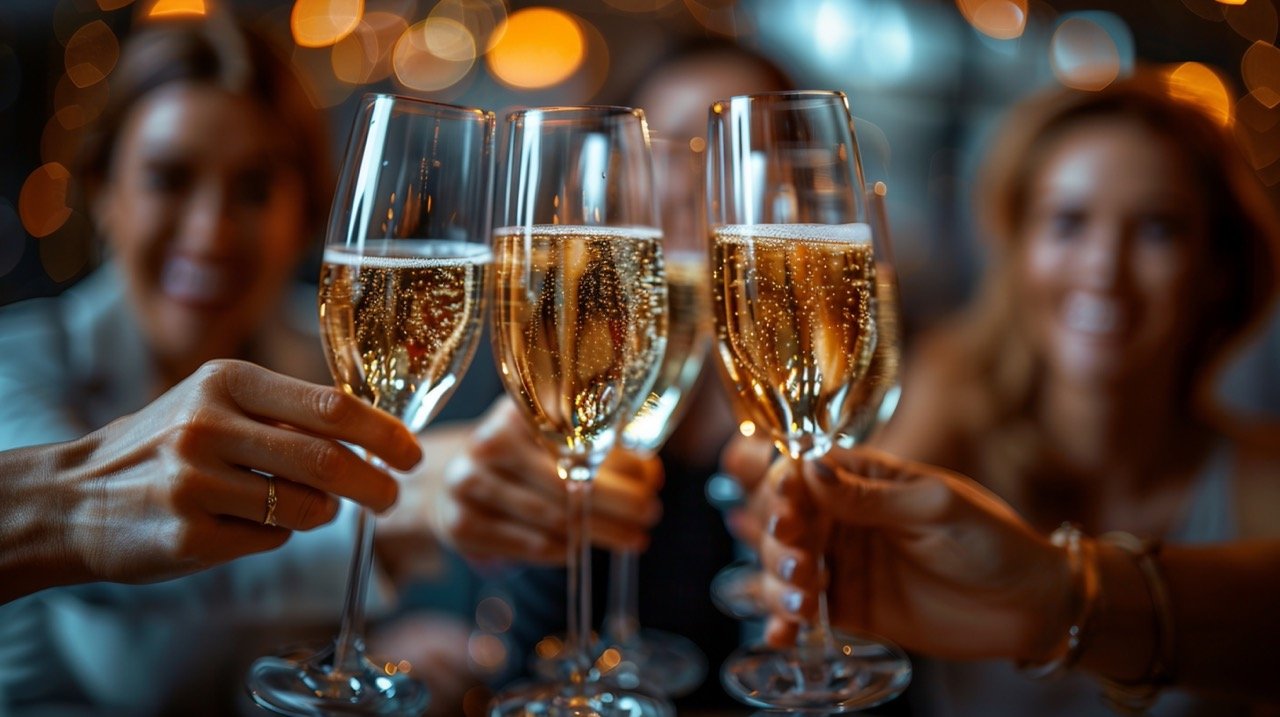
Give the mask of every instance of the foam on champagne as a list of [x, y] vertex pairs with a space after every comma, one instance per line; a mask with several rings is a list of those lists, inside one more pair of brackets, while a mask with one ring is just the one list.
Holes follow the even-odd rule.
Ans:
[[865, 223], [831, 224], [808, 224], [754, 224], [717, 226], [713, 231], [716, 236], [727, 240], [734, 239], [803, 241], [861, 243], [870, 245], [872, 238], [870, 226]]
[[362, 250], [352, 247], [327, 247], [322, 260], [327, 263], [374, 269], [395, 269], [440, 268], [470, 264], [486, 264], [492, 262], [492, 252], [486, 244], [438, 240], [410, 240], [397, 239], [366, 242]]

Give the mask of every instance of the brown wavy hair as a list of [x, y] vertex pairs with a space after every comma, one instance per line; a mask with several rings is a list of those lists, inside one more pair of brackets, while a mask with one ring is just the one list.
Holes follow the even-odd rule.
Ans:
[[1029, 414], [1041, 369], [1020, 331], [1017, 254], [1024, 231], [1036, 175], [1055, 140], [1080, 123], [1101, 119], [1136, 123], [1184, 154], [1207, 206], [1210, 272], [1225, 289], [1207, 297], [1200, 326], [1181, 361], [1178, 403], [1185, 410], [1203, 415], [1216, 409], [1210, 398], [1210, 387], [1220, 365], [1265, 315], [1276, 295], [1280, 264], [1280, 229], [1273, 206], [1241, 152], [1231, 132], [1196, 105], [1173, 97], [1161, 77], [1146, 70], [1097, 92], [1058, 88], [1035, 95], [1011, 109], [979, 176], [978, 213], [990, 238], [991, 254], [981, 293], [947, 333], [967, 372], [985, 388], [991, 404], [982, 408], [987, 421], [1008, 425]]
[[181, 18], [150, 21], [127, 39], [118, 64], [111, 76], [111, 95], [103, 112], [87, 131], [77, 159], [82, 195], [92, 195], [107, 179], [121, 130], [131, 110], [152, 92], [175, 82], [211, 86], [251, 100], [281, 125], [281, 136], [291, 140], [285, 160], [298, 171], [306, 189], [305, 228], [308, 236], [316, 236], [326, 223], [334, 182], [328, 151], [329, 135], [322, 114], [311, 105], [296, 74], [270, 41], [225, 13], [205, 18]]

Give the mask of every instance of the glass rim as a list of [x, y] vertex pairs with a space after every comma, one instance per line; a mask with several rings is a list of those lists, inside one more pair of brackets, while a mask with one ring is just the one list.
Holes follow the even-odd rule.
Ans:
[[638, 118], [644, 118], [644, 112], [642, 108], [619, 105], [566, 105], [562, 106], [532, 107], [514, 109], [507, 113], [505, 120], [509, 123], [525, 118], [536, 116], [542, 117], [552, 115], [551, 119], [570, 119], [605, 118], [620, 117], [629, 115]]
[[494, 112], [478, 107], [471, 107], [447, 103], [394, 93], [382, 92], [365, 92], [361, 98], [361, 104], [367, 104], [380, 100], [388, 100], [404, 105], [416, 105], [432, 109], [441, 114], [456, 116], [465, 119], [469, 118], [484, 121], [495, 119]]
[[772, 102], [789, 99], [839, 99], [847, 104], [847, 94], [839, 90], [809, 89], [805, 90], [778, 90], [736, 95], [714, 101], [708, 106], [713, 109], [719, 105], [739, 104], [743, 102], [766, 101]]

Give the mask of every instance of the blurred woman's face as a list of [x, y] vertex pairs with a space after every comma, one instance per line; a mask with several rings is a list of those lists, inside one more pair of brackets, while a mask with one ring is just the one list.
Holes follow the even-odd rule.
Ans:
[[298, 172], [280, 159], [285, 138], [264, 110], [251, 100], [208, 86], [181, 83], [162, 87], [144, 98], [127, 116], [118, 135], [107, 180], [94, 199], [94, 214], [110, 245], [127, 286], [126, 291], [155, 357], [168, 369], [188, 371], [208, 359], [235, 356], [275, 304], [304, 246], [304, 184]]
[[1196, 178], [1175, 144], [1131, 121], [1095, 119], [1065, 130], [1050, 146], [1030, 188], [1030, 203], [1023, 233], [1021, 309], [1036, 348], [1053, 376], [1077, 383], [1093, 385], [1119, 382], [1147, 372], [1166, 369], [1180, 358], [1198, 322], [1206, 278], [1207, 218]]

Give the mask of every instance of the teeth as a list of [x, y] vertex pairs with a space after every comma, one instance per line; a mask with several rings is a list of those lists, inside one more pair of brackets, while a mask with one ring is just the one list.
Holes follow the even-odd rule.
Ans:
[[1087, 293], [1073, 293], [1066, 298], [1064, 310], [1064, 322], [1068, 328], [1078, 331], [1097, 334], [1111, 333], [1119, 328], [1122, 316], [1122, 309], [1118, 302]]
[[166, 261], [161, 272], [161, 287], [164, 293], [176, 299], [198, 303], [218, 303], [230, 290], [230, 278], [225, 271], [181, 257], [175, 257]]

